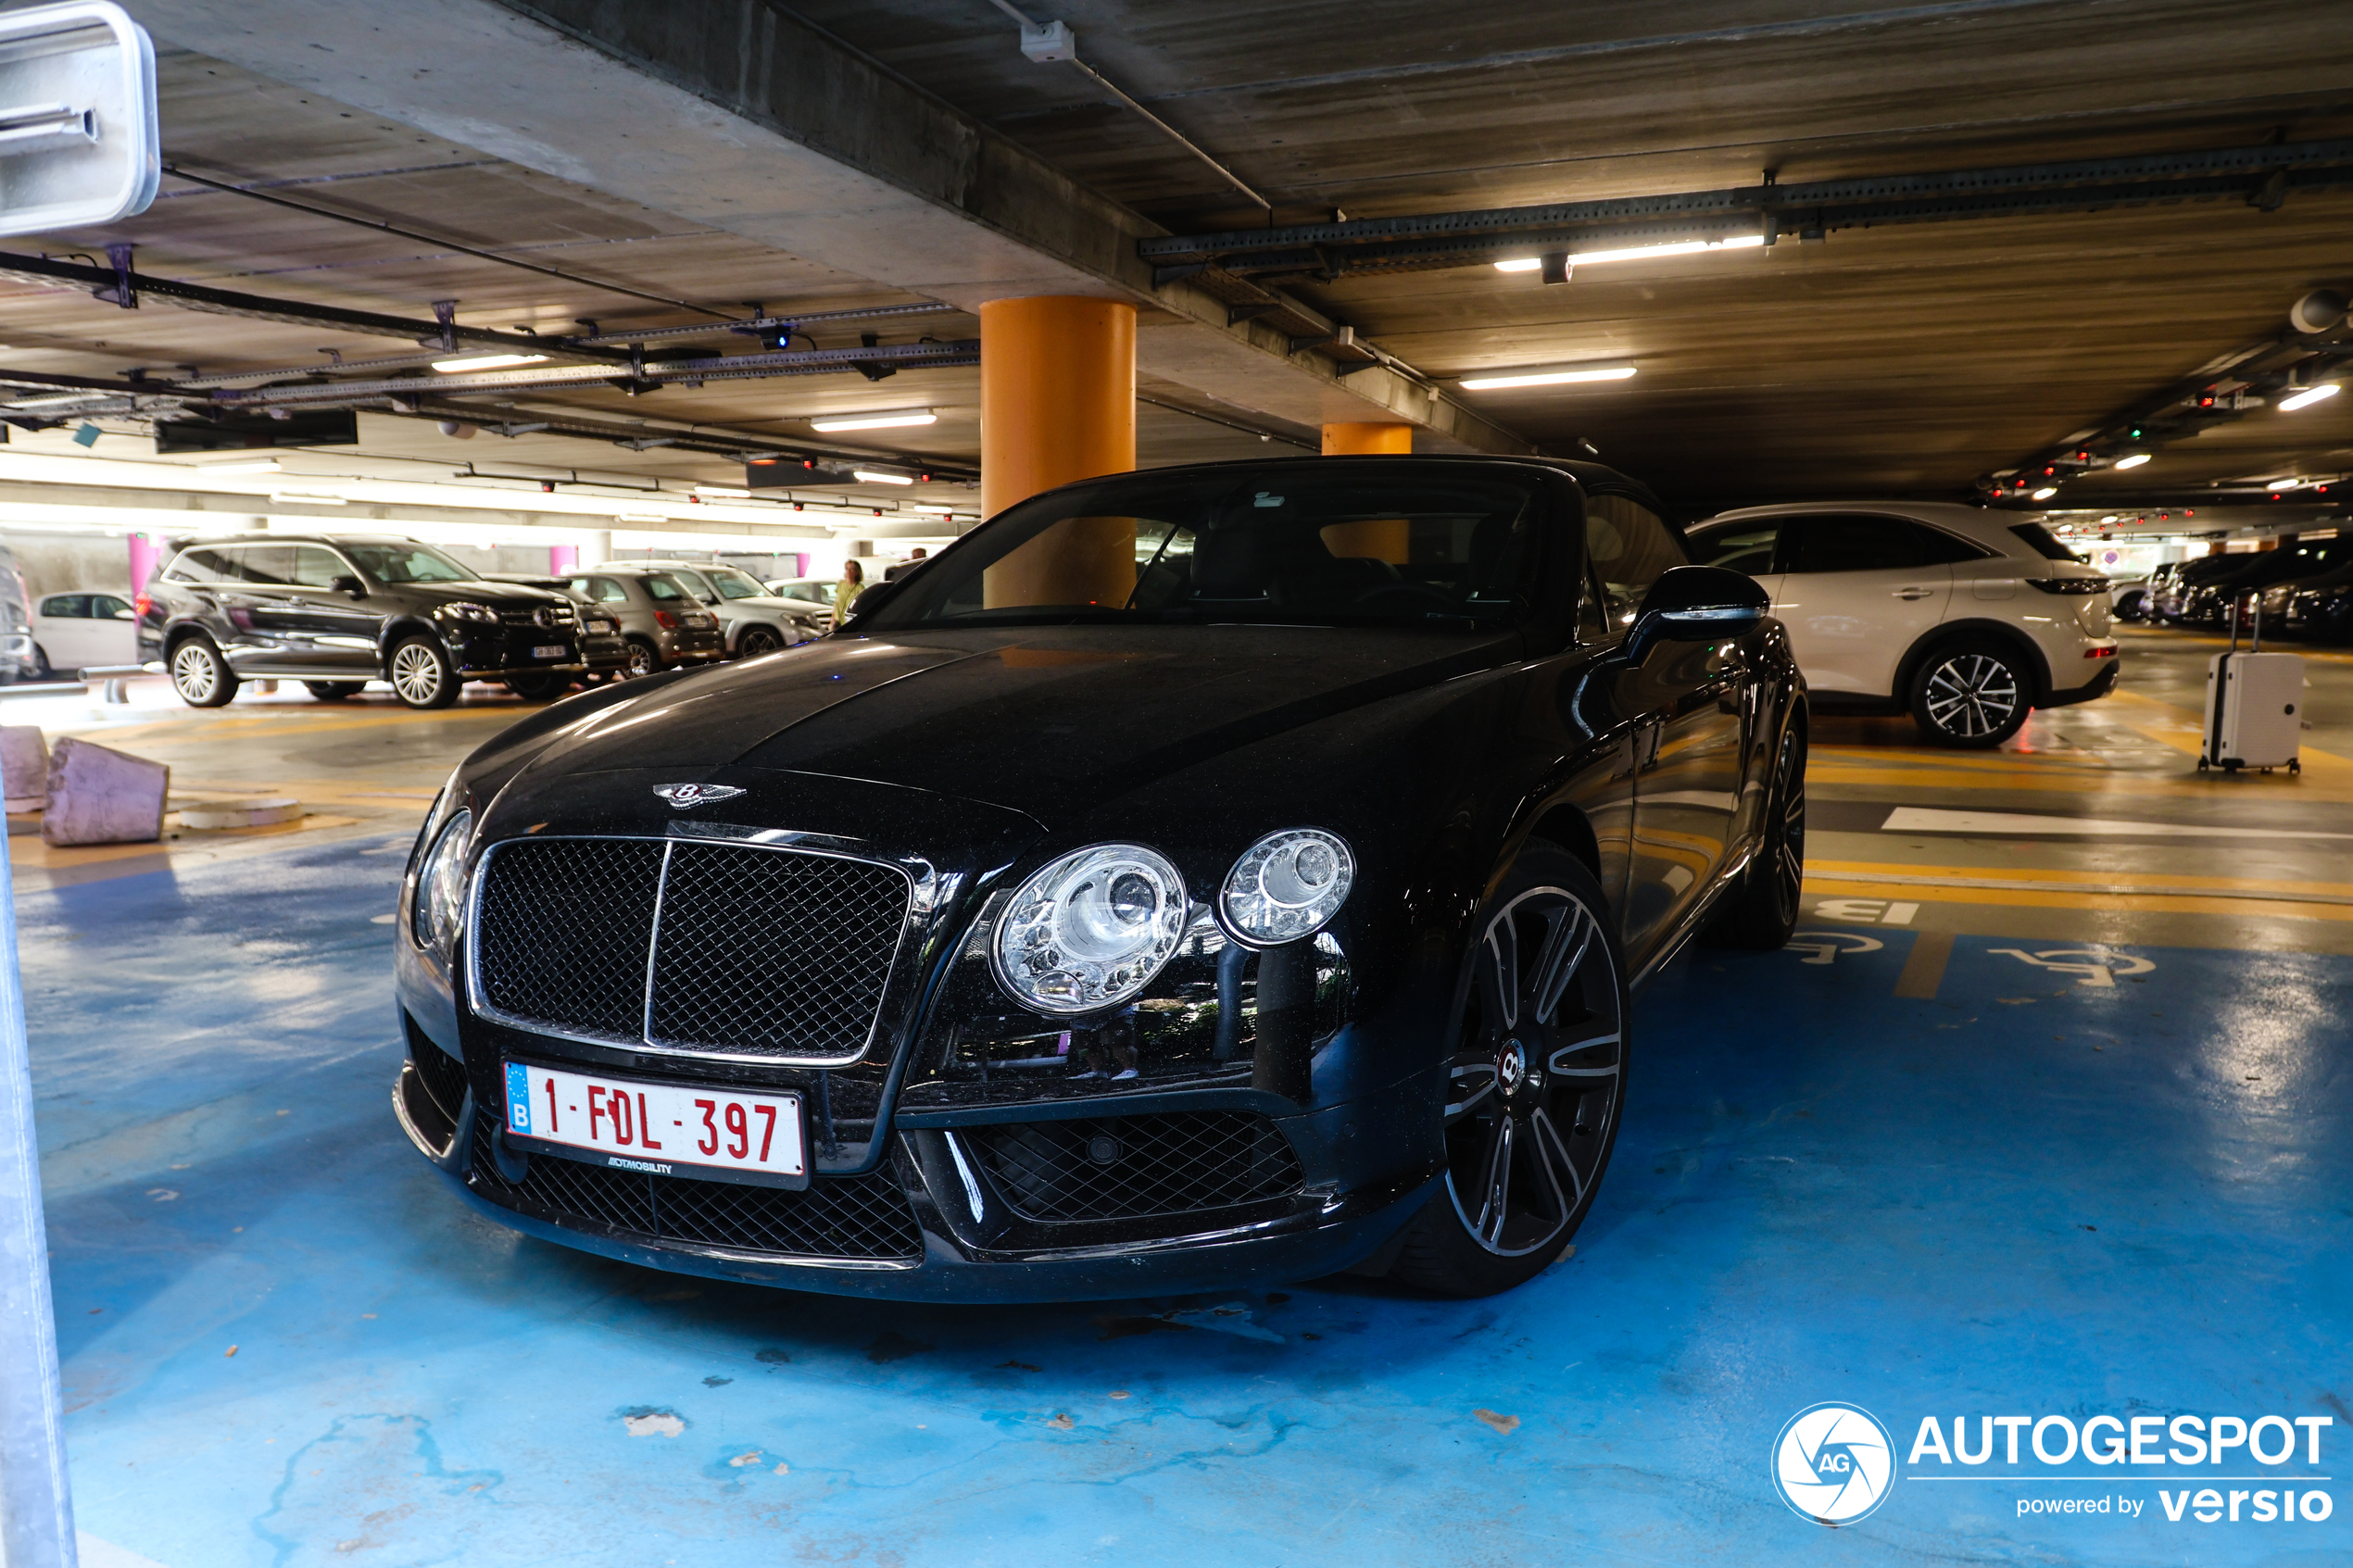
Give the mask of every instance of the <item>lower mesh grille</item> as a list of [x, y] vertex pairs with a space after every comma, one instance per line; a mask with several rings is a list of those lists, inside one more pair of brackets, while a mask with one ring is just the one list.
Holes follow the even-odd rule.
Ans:
[[1194, 1112], [997, 1125], [974, 1129], [969, 1135], [1011, 1208], [1026, 1219], [1053, 1222], [1134, 1218], [1227, 1208], [1297, 1193], [1303, 1184], [1303, 1172], [1287, 1139], [1270, 1119], [1247, 1112]]
[[409, 1041], [410, 1060], [431, 1099], [454, 1124], [460, 1113], [468, 1086], [464, 1065], [415, 1030], [411, 1025]]
[[497, 1170], [491, 1146], [495, 1123], [477, 1115], [469, 1185], [494, 1201], [561, 1223], [585, 1221], [636, 1237], [801, 1258], [908, 1261], [922, 1256], [922, 1236], [904, 1192], [886, 1170], [861, 1176], [818, 1177], [805, 1192], [623, 1172], [553, 1157], [533, 1157], [522, 1183], [510, 1183]]

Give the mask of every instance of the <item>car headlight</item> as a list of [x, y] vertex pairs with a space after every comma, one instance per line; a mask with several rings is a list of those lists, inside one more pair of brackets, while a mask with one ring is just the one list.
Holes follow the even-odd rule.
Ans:
[[1021, 1004], [1048, 1014], [1075, 1015], [1118, 1005], [1139, 995], [1159, 972], [1182, 941], [1190, 909], [1181, 875], [1164, 857], [1140, 845], [1111, 844], [1084, 848], [1053, 861], [1022, 883], [999, 922], [991, 949], [993, 969], [1000, 985]]
[[1306, 937], [1324, 926], [1340, 909], [1353, 884], [1354, 864], [1349, 847], [1337, 835], [1316, 829], [1293, 829], [1269, 834], [1247, 849], [1229, 872], [1219, 894], [1220, 910], [1228, 928], [1246, 942], [1258, 946], [1275, 946]]
[[464, 895], [464, 870], [472, 826], [471, 812], [460, 809], [442, 830], [420, 865], [412, 910], [411, 935], [421, 948], [447, 957], [451, 950], [459, 930]]
[[434, 613], [442, 618], [494, 624], [498, 623], [499, 616], [496, 608], [489, 605], [468, 601], [456, 601], [439, 607]]

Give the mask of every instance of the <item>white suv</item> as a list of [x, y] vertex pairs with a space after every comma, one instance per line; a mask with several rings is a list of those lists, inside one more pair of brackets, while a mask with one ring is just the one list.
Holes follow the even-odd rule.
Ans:
[[1818, 707], [1901, 705], [1933, 739], [1956, 746], [1993, 747], [2015, 734], [2032, 710], [2104, 696], [2114, 686], [2119, 668], [2106, 576], [2070, 553], [2043, 525], [2006, 513], [1951, 504], [1856, 502], [1763, 506], [1719, 514], [1688, 530], [1692, 560], [1743, 571], [1768, 589]]

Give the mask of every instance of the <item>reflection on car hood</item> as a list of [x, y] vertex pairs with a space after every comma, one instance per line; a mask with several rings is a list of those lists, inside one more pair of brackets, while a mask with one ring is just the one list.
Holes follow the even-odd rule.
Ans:
[[1517, 638], [1309, 628], [1156, 627], [979, 630], [824, 641], [777, 657], [678, 679], [555, 729], [526, 771], [597, 771], [670, 767], [690, 779], [696, 771], [747, 766], [883, 782], [1010, 807], [1049, 822], [1065, 819], [1158, 777], [1310, 721], [1518, 657]]
[[408, 583], [389, 585], [385, 591], [443, 602], [472, 602], [516, 607], [536, 607], [547, 604], [577, 604], [565, 593], [520, 583], [481, 581], [448, 583]]

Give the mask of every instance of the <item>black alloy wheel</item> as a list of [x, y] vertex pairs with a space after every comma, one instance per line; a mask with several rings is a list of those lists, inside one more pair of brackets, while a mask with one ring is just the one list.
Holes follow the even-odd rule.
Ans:
[[786, 645], [780, 633], [765, 626], [754, 625], [745, 629], [738, 640], [736, 656], [740, 659], [753, 659], [781, 650]]
[[2133, 591], [2125, 594], [2116, 606], [2115, 618], [2126, 621], [2137, 621], [2143, 618], [2146, 595], [2142, 591]]
[[388, 660], [388, 677], [400, 702], [414, 709], [442, 709], [457, 702], [461, 684], [445, 649], [432, 637], [411, 634], [396, 645]]
[[1907, 705], [1919, 727], [1930, 738], [1957, 747], [1991, 748], [2015, 735], [2032, 711], [2031, 685], [2017, 653], [1992, 641], [1971, 641], [1946, 646], [1929, 653], [1913, 677]]
[[661, 657], [652, 644], [632, 637], [627, 644], [626, 662], [623, 671], [623, 678], [640, 677], [658, 672], [662, 667]]
[[185, 704], [194, 707], [220, 707], [233, 700], [241, 683], [216, 646], [205, 637], [192, 636], [172, 652], [170, 668], [174, 687]]
[[565, 675], [554, 672], [534, 672], [509, 677], [505, 684], [510, 692], [525, 701], [535, 703], [551, 701], [563, 695], [569, 688], [571, 682]]
[[1407, 1225], [1391, 1275], [1434, 1293], [1465, 1298], [1492, 1294], [1521, 1285], [1557, 1260], [1594, 1199], [1617, 1135], [1622, 1109], [1628, 1004], [1615, 921], [1592, 872], [1558, 847], [1531, 839], [1482, 908], [1458, 989], [1459, 1020], [1441, 1110], [1445, 1185]]
[[1802, 718], [1793, 718], [1783, 732], [1765, 807], [1767, 819], [1758, 850], [1707, 931], [1709, 940], [1718, 946], [1763, 950], [1783, 947], [1795, 930], [1800, 911], [1805, 846], [1806, 738]]
[[359, 694], [364, 688], [366, 683], [352, 681], [308, 681], [303, 684], [313, 697], [319, 700], [331, 702], [346, 700]]

